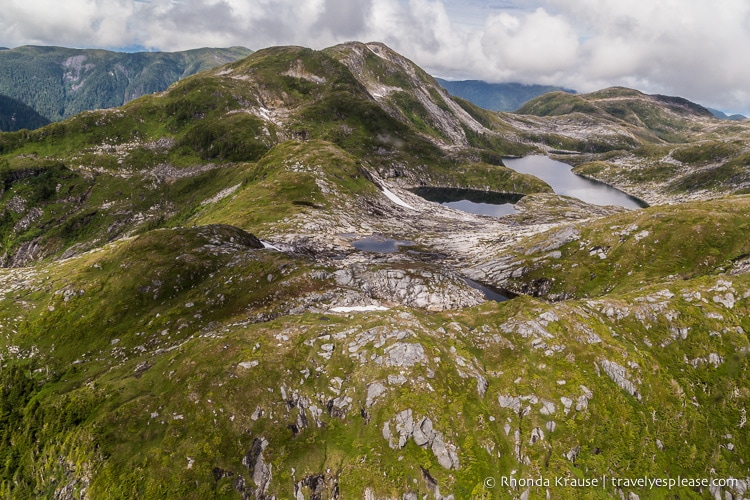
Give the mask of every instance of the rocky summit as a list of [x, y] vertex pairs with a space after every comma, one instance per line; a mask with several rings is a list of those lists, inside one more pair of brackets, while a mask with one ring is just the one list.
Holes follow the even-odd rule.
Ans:
[[[493, 113], [451, 96], [420, 68], [380, 43], [349, 43], [319, 51], [298, 47], [274, 47], [181, 80], [162, 93], [150, 94], [111, 110], [88, 111], [45, 127], [0, 134], [0, 495], [5, 498], [467, 499], [472, 498], [747, 498], [750, 484], [750, 436], [748, 429], [750, 326], [750, 124], [720, 120], [690, 101], [617, 88], [581, 95], [545, 93], [513, 113]], [[613, 186], [649, 204], [640, 209], [593, 205], [556, 193], [544, 180], [507, 168], [502, 159], [537, 154], [565, 161], [578, 174]], [[513, 197], [515, 213], [500, 217], [473, 214], [420, 198], [418, 187]]]

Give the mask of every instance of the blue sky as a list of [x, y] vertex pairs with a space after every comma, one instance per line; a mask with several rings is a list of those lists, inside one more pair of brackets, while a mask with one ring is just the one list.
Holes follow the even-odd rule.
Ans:
[[750, 65], [746, 64], [745, 48], [750, 47], [750, 2], [743, 0], [396, 0], [65, 0], [4, 0], [0, 15], [0, 46], [12, 47], [28, 44], [118, 49], [179, 50], [200, 47], [241, 45], [252, 49], [290, 44], [321, 48], [351, 40], [384, 42], [435, 75], [449, 78], [559, 85], [585, 92], [619, 84], [647, 92], [681, 96], [722, 110], [750, 114]]

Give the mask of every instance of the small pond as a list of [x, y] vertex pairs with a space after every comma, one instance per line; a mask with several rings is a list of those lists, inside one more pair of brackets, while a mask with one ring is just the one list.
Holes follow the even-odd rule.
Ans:
[[503, 291], [488, 287], [472, 280], [464, 277], [463, 280], [471, 287], [480, 291], [484, 294], [485, 299], [492, 301], [501, 302], [507, 301], [516, 296], [508, 292]]
[[374, 234], [349, 242], [352, 246], [361, 251], [381, 253], [394, 253], [399, 251], [399, 247], [404, 246], [411, 246], [416, 243], [406, 240], [396, 240], [388, 238], [380, 234]]

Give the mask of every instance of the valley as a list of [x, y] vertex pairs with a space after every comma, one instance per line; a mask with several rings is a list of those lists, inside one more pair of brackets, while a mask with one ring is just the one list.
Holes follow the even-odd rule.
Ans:
[[[550, 93], [532, 100], [515, 113], [494, 113], [450, 96], [424, 71], [383, 44], [353, 42], [318, 51], [297, 47], [273, 47], [182, 80], [164, 92], [145, 96], [111, 110], [89, 111], [41, 128], [0, 134], [0, 263], [0, 497], [113, 498], [488, 498], [745, 498], [750, 480], [747, 422], [750, 313], [750, 169], [750, 124], [717, 120], [692, 102], [617, 88], [581, 95]], [[514, 158], [541, 155], [573, 165], [573, 172], [643, 200], [648, 207], [592, 203], [555, 193], [550, 183], [512, 168]], [[498, 217], [464, 212], [416, 195], [431, 188], [463, 196], [512, 199], [514, 213]], [[626, 478], [732, 478], [720, 487], [701, 483], [651, 490]], [[601, 489], [571, 486], [607, 476], [613, 480]], [[511, 476], [545, 481], [501, 481]]]

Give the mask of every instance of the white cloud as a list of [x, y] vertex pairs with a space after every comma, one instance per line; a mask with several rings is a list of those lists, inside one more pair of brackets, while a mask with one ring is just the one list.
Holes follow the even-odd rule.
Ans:
[[545, 80], [559, 71], [575, 66], [578, 59], [579, 44], [577, 35], [565, 19], [559, 16], [553, 16], [540, 8], [530, 14], [525, 14], [520, 17], [508, 14], [502, 14], [490, 17], [485, 25], [482, 37], [483, 52], [493, 68], [510, 72], [521, 80]]
[[119, 42], [125, 31], [115, 20], [129, 17], [130, 9], [129, 2], [122, 3], [118, 2], [107, 3], [88, 0], [69, 0], [62, 6], [56, 0], [11, 0], [4, 2], [0, 15], [0, 41], [3, 45], [12, 46], [23, 44], [74, 45], [80, 44], [82, 40], [92, 40], [96, 45], [114, 37]]
[[435, 74], [465, 78], [557, 84], [585, 91], [612, 85], [635, 86], [645, 91], [680, 95], [714, 107], [749, 112], [750, 66], [745, 62], [744, 47], [750, 46], [750, 3], [745, 0], [629, 0], [538, 0], [532, 3], [519, 0], [67, 0], [63, 5], [56, 0], [4, 0], [0, 16], [0, 46], [35, 44], [109, 48], [139, 46], [161, 50], [179, 50], [203, 46], [243, 45], [256, 50], [271, 45], [294, 44], [320, 48], [350, 40], [384, 42]]
[[579, 33], [587, 37], [582, 44], [583, 56], [580, 67], [568, 70], [568, 80], [580, 90], [592, 90], [605, 85], [638, 83], [643, 91], [681, 95], [708, 105], [747, 112], [750, 108], [744, 89], [750, 88], [750, 68], [744, 61], [743, 48], [750, 45], [750, 4], [744, 0], [723, 0], [719, 2], [708, 2], [701, 0], [633, 0], [626, 2], [614, 0], [548, 0], [547, 6], [569, 19]]

